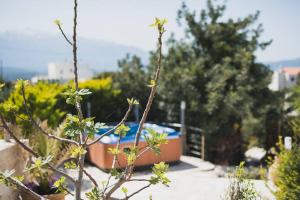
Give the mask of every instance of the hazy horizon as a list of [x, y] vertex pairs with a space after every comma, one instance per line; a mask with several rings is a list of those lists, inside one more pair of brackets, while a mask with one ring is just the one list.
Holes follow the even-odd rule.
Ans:
[[[85, 38], [111, 42], [118, 44], [136, 47], [146, 51], [152, 50], [155, 46], [155, 31], [147, 26], [152, 22], [154, 17], [160, 17], [167, 18], [169, 22], [167, 26], [168, 32], [165, 41], [173, 31], [178, 39], [183, 37], [183, 27], [178, 27], [176, 20], [176, 14], [181, 5], [182, 0], [165, 0], [161, 1], [155, 0], [150, 1], [140, 0], [107, 1], [101, 0], [92, 0], [82, 1], [79, 1], [79, 18], [78, 35]], [[228, 0], [225, 18], [231, 17], [235, 19], [238, 17], [244, 17], [248, 14], [255, 13], [256, 10], [260, 10], [261, 14], [258, 22], [263, 24], [265, 31], [261, 40], [273, 39], [273, 43], [263, 52], [260, 51], [256, 53], [258, 60], [264, 62], [268, 62], [291, 59], [300, 57], [300, 25], [298, 8], [300, 8], [300, 1], [292, 0], [281, 1], [279, 0], [267, 0], [263, 1], [255, 0], [250, 1], [242, 0]], [[60, 19], [63, 24], [66, 33], [71, 33], [73, 11], [72, 8], [72, 1], [62, 0], [41, 1], [35, 0], [19, 1], [21, 0], [0, 0], [1, 11], [0, 14], [0, 32], [14, 32], [35, 34], [46, 33], [57, 36], [59, 32], [53, 23], [53, 19]], [[186, 3], [191, 10], [199, 10], [205, 7], [205, 0], [187, 0]]]

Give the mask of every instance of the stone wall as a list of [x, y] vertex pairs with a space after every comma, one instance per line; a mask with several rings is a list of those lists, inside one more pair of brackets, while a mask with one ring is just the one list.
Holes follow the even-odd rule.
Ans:
[[[28, 156], [28, 154], [18, 145], [13, 142], [7, 142], [3, 140], [0, 140], [0, 171], [10, 170], [15, 169], [16, 171], [17, 172], [13, 175], [21, 175], [23, 170], [25, 169], [26, 164]], [[12, 200], [17, 199], [18, 195], [18, 192], [14, 190], [3, 185], [0, 185], [0, 200]]]

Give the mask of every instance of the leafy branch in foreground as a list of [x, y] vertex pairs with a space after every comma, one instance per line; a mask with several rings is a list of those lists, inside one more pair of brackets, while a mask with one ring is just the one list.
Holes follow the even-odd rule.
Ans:
[[[58, 20], [54, 22], [58, 27], [67, 42], [72, 46], [74, 70], [74, 86], [64, 93], [66, 99], [66, 103], [74, 106], [77, 112], [75, 115], [68, 114], [63, 127], [64, 136], [57, 136], [47, 132], [35, 121], [34, 117], [30, 111], [26, 96], [26, 88], [29, 83], [28, 81], [20, 80], [16, 83], [16, 88], [20, 90], [23, 101], [23, 105], [26, 111], [26, 116], [21, 117], [28, 121], [39, 130], [39, 133], [43, 134], [50, 139], [56, 140], [69, 146], [68, 159], [63, 161], [63, 167], [54, 166], [52, 163], [53, 155], [43, 156], [17, 137], [13, 130], [8, 125], [9, 119], [6, 119], [4, 113], [13, 113], [14, 106], [0, 106], [0, 113], [1, 125], [19, 145], [33, 156], [32, 162], [24, 172], [30, 171], [31, 173], [41, 174], [43, 169], [51, 170], [60, 176], [52, 185], [56, 188], [56, 192], [68, 193], [73, 195], [67, 188], [68, 183], [73, 184], [75, 191], [74, 198], [77, 200], [82, 200], [82, 187], [84, 174], [90, 179], [94, 186], [92, 190], [86, 193], [86, 197], [91, 200], [100, 200], [117, 199], [111, 196], [119, 189], [126, 195], [123, 199], [128, 199], [132, 197], [152, 185], [160, 183], [167, 186], [171, 181], [165, 176], [169, 166], [162, 162], [154, 165], [152, 169], [154, 175], [148, 179], [140, 180], [132, 178], [136, 160], [146, 152], [151, 150], [158, 154], [160, 153], [160, 145], [166, 144], [166, 134], [159, 134], [152, 130], [148, 130], [150, 136], [145, 136], [147, 146], [140, 148], [139, 143], [142, 130], [153, 101], [155, 95], [161, 68], [162, 54], [162, 37], [165, 31], [164, 25], [167, 21], [156, 18], [154, 24], [150, 25], [156, 28], [158, 32], [157, 62], [155, 75], [150, 85], [151, 89], [147, 104], [140, 122], [135, 138], [134, 144], [123, 151], [120, 148], [121, 139], [126, 136], [129, 129], [125, 124], [133, 105], [140, 104], [136, 99], [127, 99], [128, 104], [128, 109], [123, 118], [117, 125], [100, 136], [94, 139], [95, 135], [104, 124], [94, 122], [94, 118], [84, 118], [81, 106], [84, 97], [91, 94], [90, 89], [79, 89], [78, 84], [77, 41], [77, 0], [74, 1], [73, 36], [71, 42], [64, 32], [62, 27], [62, 23]], [[105, 136], [114, 132], [119, 136], [117, 144], [114, 148], [109, 149], [109, 153], [113, 154], [112, 169], [108, 180], [102, 181], [100, 185], [95, 180], [84, 168], [85, 157], [88, 147], [98, 142]], [[38, 194], [23, 184], [20, 178], [12, 176], [15, 171], [7, 171], [4, 173], [0, 173], [0, 182], [8, 186], [15, 187], [31, 195], [35, 199], [46, 199], [40, 194]], [[132, 193], [123, 184], [132, 181], [142, 181], [149, 183]], [[119, 163], [118, 156], [123, 153], [126, 157], [127, 163], [125, 169], [117, 169], [117, 164]], [[77, 171], [77, 177], [72, 177], [65, 172], [64, 169], [72, 169]], [[111, 181], [113, 176], [114, 182]], [[1, 84], [0, 91], [3, 86]]]

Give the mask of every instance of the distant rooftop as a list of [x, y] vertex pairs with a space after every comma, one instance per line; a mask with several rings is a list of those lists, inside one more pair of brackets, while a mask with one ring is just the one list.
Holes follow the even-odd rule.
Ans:
[[283, 72], [290, 75], [295, 75], [293, 76], [298, 75], [300, 74], [300, 66], [298, 67], [282, 67], [281, 70]]

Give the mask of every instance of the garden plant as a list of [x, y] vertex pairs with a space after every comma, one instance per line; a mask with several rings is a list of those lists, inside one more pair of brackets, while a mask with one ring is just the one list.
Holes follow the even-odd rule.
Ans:
[[292, 144], [292, 149], [285, 149], [281, 136], [278, 143], [278, 150], [275, 157], [270, 164], [271, 164], [270, 176], [276, 188], [271, 190], [276, 198], [278, 200], [283, 200], [287, 199], [291, 200], [295, 200], [299, 199], [300, 195], [300, 186], [299, 188], [300, 182], [300, 146], [296, 143]]
[[253, 183], [248, 178], [245, 172], [245, 163], [243, 162], [242, 161], [238, 167], [236, 167], [236, 171], [230, 175], [230, 184], [225, 195], [223, 199], [226, 200], [256, 200], [261, 199], [261, 198], [255, 189]]
[[[162, 183], [164, 185], [168, 185], [170, 181], [165, 174], [168, 169], [168, 165], [162, 162], [155, 164], [152, 169], [153, 175], [146, 179], [135, 179], [133, 176], [135, 165], [135, 161], [141, 157], [145, 152], [153, 150], [155, 153], [159, 153], [159, 146], [166, 143], [166, 134], [153, 134], [149, 137], [145, 138], [148, 145], [140, 150], [138, 146], [142, 130], [153, 101], [156, 91], [161, 69], [162, 53], [162, 38], [165, 31], [164, 25], [166, 20], [156, 18], [154, 24], [150, 25], [158, 30], [157, 62], [155, 74], [149, 85], [151, 91], [137, 131], [133, 145], [123, 153], [120, 147], [121, 140], [130, 128], [124, 125], [133, 106], [140, 103], [135, 99], [131, 98], [127, 99], [128, 103], [128, 109], [123, 118], [117, 125], [99, 137], [94, 136], [104, 124], [94, 122], [94, 118], [85, 118], [83, 114], [82, 107], [83, 99], [92, 93], [89, 89], [80, 89], [78, 79], [77, 50], [77, 15], [78, 1], [74, 0], [73, 36], [71, 40], [65, 33], [63, 29], [62, 24], [59, 20], [55, 20], [55, 22], [66, 41], [72, 49], [73, 54], [74, 74], [74, 81], [72, 87], [63, 94], [66, 96], [66, 103], [75, 107], [77, 115], [68, 114], [62, 128], [62, 135], [54, 134], [48, 129], [44, 129], [31, 113], [32, 108], [27, 99], [26, 93], [28, 87], [31, 87], [29, 82], [25, 80], [18, 80], [15, 86], [16, 89], [20, 91], [22, 98], [22, 108], [26, 110], [26, 117], [22, 116], [16, 116], [15, 105], [11, 104], [5, 106], [1, 105], [0, 115], [1, 127], [18, 144], [32, 156], [28, 168], [24, 171], [29, 171], [35, 174], [43, 174], [44, 170], [50, 171], [60, 177], [53, 184], [53, 188], [59, 193], [67, 193], [74, 196], [74, 199], [79, 200], [83, 198], [82, 190], [83, 182], [83, 176], [85, 175], [90, 179], [94, 186], [90, 191], [85, 194], [87, 198], [91, 200], [110, 199], [119, 199], [112, 196], [119, 188], [124, 194], [124, 199], [129, 199], [140, 192], [154, 184]], [[37, 130], [36, 134], [42, 134], [50, 140], [56, 140], [67, 146], [69, 157], [62, 168], [54, 164], [54, 155], [46, 155], [41, 153], [32, 145], [23, 142], [10, 126], [8, 117], [5, 116], [15, 115], [15, 117], [27, 122]], [[105, 136], [114, 132], [114, 133], [120, 135], [116, 146], [108, 151], [114, 155], [111, 172], [108, 179], [103, 181], [99, 184], [99, 180], [95, 180], [92, 175], [87, 172], [84, 167], [85, 163], [85, 158], [88, 147], [98, 142]], [[14, 170], [8, 170], [0, 173], [0, 181], [7, 186], [15, 187], [22, 192], [31, 195], [32, 199], [45, 199], [47, 198], [27, 187], [22, 181], [24, 177], [14, 176]], [[146, 183], [141, 188], [136, 191], [128, 191], [124, 184], [133, 181], [137, 181]], [[118, 154], [125, 153], [127, 160], [127, 165], [125, 169], [117, 169], [118, 161]], [[70, 176], [64, 168], [77, 170], [77, 177]], [[69, 190], [68, 184], [74, 185], [74, 192]]]

